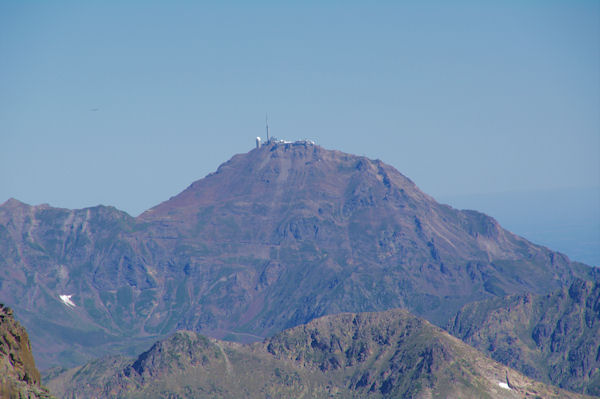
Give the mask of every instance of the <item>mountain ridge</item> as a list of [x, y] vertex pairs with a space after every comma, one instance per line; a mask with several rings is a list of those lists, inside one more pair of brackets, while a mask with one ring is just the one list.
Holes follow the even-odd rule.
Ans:
[[396, 309], [377, 313], [346, 313], [321, 317], [306, 324], [286, 330], [260, 343], [245, 345], [206, 338], [194, 332], [182, 331], [154, 344], [151, 348], [134, 359], [111, 358], [94, 362], [56, 375], [48, 384], [62, 397], [162, 397], [175, 394], [180, 397], [317, 398], [334, 396], [339, 398], [446, 397], [481, 398], [541, 397], [548, 398], [581, 398], [585, 396], [564, 391], [533, 381], [513, 370], [497, 363], [437, 327], [402, 310]]
[[317, 398], [334, 396], [339, 398], [446, 397], [481, 398], [543, 397], [548, 398], [581, 398], [585, 396], [556, 389], [534, 381], [488, 358], [437, 327], [402, 310], [395, 309], [376, 313], [346, 313], [321, 317], [306, 324], [286, 330], [260, 343], [244, 345], [207, 338], [193, 332], [181, 331], [157, 343], [136, 358], [130, 360], [114, 358], [97, 361], [55, 376], [48, 384], [62, 397], [162, 397], [173, 394], [179, 397]]
[[454, 335], [500, 362], [518, 370], [532, 378], [577, 392], [600, 396], [600, 280], [592, 281], [575, 280], [571, 285], [545, 295], [524, 294], [501, 298], [490, 299], [465, 305], [447, 325], [447, 330]]
[[[101, 206], [76, 210], [18, 204], [14, 200], [0, 206], [0, 300], [10, 301], [29, 330], [39, 363], [47, 367], [61, 361], [63, 365], [76, 365], [105, 352], [133, 351], [177, 329], [188, 329], [219, 338], [253, 341], [326, 314], [383, 310], [402, 306], [442, 326], [463, 304], [488, 297], [527, 292], [546, 293], [577, 277], [588, 278], [598, 271], [534, 244], [501, 228], [493, 218], [474, 211], [460, 211], [438, 203], [398, 171], [380, 161], [329, 150], [306, 143], [273, 143], [233, 157], [211, 174], [191, 184], [186, 190], [135, 218], [112, 207]], [[69, 294], [76, 307], [67, 307], [58, 297]]]

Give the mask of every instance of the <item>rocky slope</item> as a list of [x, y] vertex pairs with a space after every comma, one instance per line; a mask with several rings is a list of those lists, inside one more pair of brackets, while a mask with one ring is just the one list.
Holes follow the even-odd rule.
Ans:
[[51, 398], [46, 389], [40, 385], [41, 378], [38, 369], [36, 368], [27, 333], [23, 327], [14, 319], [12, 310], [0, 303], [0, 398], [27, 398], [31, 399], [40, 398]]
[[308, 324], [287, 330], [261, 343], [244, 345], [210, 339], [192, 332], [181, 331], [158, 343], [134, 360], [107, 359], [70, 370], [55, 377], [48, 385], [61, 397], [156, 398], [161, 397], [200, 398], [330, 398], [432, 398], [578, 398], [583, 396], [559, 390], [531, 380], [511, 369], [497, 363], [438, 328], [402, 310], [392, 310], [380, 313], [344, 314], [323, 317]]
[[30, 333], [38, 362], [44, 368], [53, 364], [76, 365], [104, 353], [137, 352], [152, 341], [178, 329], [194, 330], [213, 337], [247, 341], [256, 340], [323, 315], [349, 311], [378, 311], [402, 306], [442, 326], [465, 303], [490, 297], [526, 292], [547, 293], [578, 276], [589, 279], [595, 270], [503, 230], [494, 219], [474, 211], [459, 211], [438, 203], [418, 189], [413, 182], [383, 162], [329, 150], [303, 142], [285, 144], [275, 142], [234, 157], [178, 195], [135, 218], [108, 206], [77, 210], [58, 209], [47, 206], [30, 206], [11, 199], [0, 206], [0, 300], [10, 301]]
[[577, 392], [600, 396], [600, 282], [578, 280], [569, 286], [547, 295], [521, 295], [494, 299], [466, 305], [448, 325], [448, 331], [479, 349], [490, 354], [494, 359], [516, 369], [533, 378]]

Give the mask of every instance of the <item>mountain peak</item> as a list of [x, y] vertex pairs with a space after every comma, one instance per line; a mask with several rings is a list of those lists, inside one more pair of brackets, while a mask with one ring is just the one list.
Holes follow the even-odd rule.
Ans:
[[27, 207], [31, 206], [27, 204], [12, 197], [5, 201], [4, 203], [0, 204], [0, 208], [8, 208], [13, 209]]
[[[134, 218], [106, 206], [72, 211], [63, 209], [0, 210], [0, 270], [5, 277], [0, 288], [0, 299], [5, 298], [37, 327], [30, 331], [43, 349], [53, 345], [46, 362], [73, 345], [68, 337], [103, 336], [103, 346], [87, 344], [92, 341], [81, 337], [81, 350], [88, 354], [122, 345], [127, 348], [144, 339], [182, 329], [198, 331], [216, 338], [255, 340], [324, 315], [342, 312], [377, 311], [402, 307], [441, 325], [464, 304], [485, 298], [523, 292], [546, 293], [577, 276], [588, 277], [590, 268], [569, 262], [564, 256], [533, 244], [503, 229], [494, 219], [476, 211], [460, 211], [436, 202], [396, 169], [380, 161], [323, 148], [308, 142], [272, 142], [243, 154], [237, 154], [211, 174], [195, 182], [179, 194]], [[82, 306], [69, 310], [59, 299], [61, 294], [73, 295]], [[71, 359], [81, 359], [81, 354], [73, 353]], [[47, 330], [60, 332], [48, 337]]]
[[[256, 203], [275, 203], [283, 199], [291, 199], [285, 193], [296, 192], [296, 196], [310, 194], [316, 198], [341, 199], [345, 196], [350, 185], [360, 185], [362, 190], [367, 190], [368, 185], [381, 191], [397, 189], [418, 200], [424, 199], [434, 201], [418, 189], [414, 183], [390, 166], [380, 161], [324, 148], [307, 141], [288, 142], [272, 141], [247, 153], [236, 155], [218, 167], [216, 171], [193, 183], [186, 190], [140, 215], [141, 220], [151, 220], [165, 217], [172, 218], [184, 209], [194, 212], [198, 208], [232, 200], [249, 201]], [[184, 218], [190, 215], [186, 212], [182, 212]]]

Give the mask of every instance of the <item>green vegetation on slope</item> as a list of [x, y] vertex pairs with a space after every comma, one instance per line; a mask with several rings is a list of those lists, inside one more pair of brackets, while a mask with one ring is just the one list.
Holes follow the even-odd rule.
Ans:
[[48, 384], [54, 393], [62, 397], [157, 398], [167, 397], [186, 398], [397, 398], [579, 398], [584, 397], [533, 381], [517, 372], [490, 359], [437, 327], [402, 310], [392, 310], [378, 313], [344, 314], [322, 317], [307, 324], [287, 330], [261, 343], [244, 345], [207, 338], [192, 332], [180, 331], [155, 345], [136, 359], [106, 358], [53, 376]]
[[448, 331], [473, 346], [489, 354], [496, 360], [520, 371], [533, 378], [577, 392], [600, 396], [600, 282], [577, 280], [569, 286], [547, 295], [523, 295], [498, 298], [466, 305], [448, 325]]

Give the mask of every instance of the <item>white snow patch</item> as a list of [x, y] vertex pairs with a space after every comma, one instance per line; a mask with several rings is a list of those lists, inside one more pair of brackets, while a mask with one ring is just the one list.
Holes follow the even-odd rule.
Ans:
[[511, 390], [511, 389], [507, 383], [503, 382], [499, 382], [498, 385], [502, 388], [509, 390]]
[[75, 304], [71, 299], [72, 295], [66, 295], [62, 294], [64, 295], [59, 295], [59, 297], [64, 304], [70, 307], [74, 307], [76, 306]]

